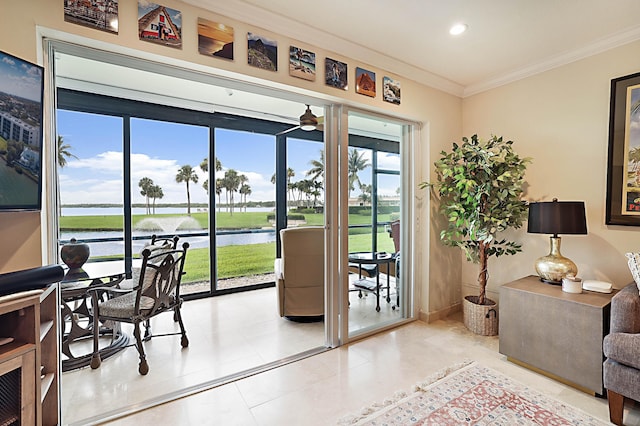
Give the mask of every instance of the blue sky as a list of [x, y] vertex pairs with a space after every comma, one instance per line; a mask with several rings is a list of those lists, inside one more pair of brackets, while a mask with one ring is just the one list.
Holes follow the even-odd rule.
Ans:
[[[96, 203], [122, 203], [122, 119], [113, 117], [58, 110], [57, 131], [71, 147], [70, 152], [78, 158], [69, 158], [66, 166], [60, 170], [61, 204]], [[207, 202], [207, 194], [201, 185], [208, 177], [198, 166], [208, 155], [208, 128], [179, 124], [139, 119], [131, 119], [132, 151], [132, 191], [134, 203], [144, 203], [144, 198], [139, 192], [138, 183], [141, 178], [148, 177], [163, 189], [164, 198], [157, 202], [168, 203], [186, 202], [186, 184], [174, 182], [177, 172], [182, 165], [189, 164], [194, 168], [199, 178], [196, 184], [190, 183], [191, 202]], [[216, 156], [222, 161], [223, 171], [218, 173], [218, 177], [222, 177], [227, 169], [231, 168], [248, 177], [252, 192], [248, 201], [270, 201], [275, 199], [275, 188], [270, 180], [275, 170], [275, 136], [216, 129]], [[306, 178], [305, 173], [311, 168], [310, 161], [319, 158], [323, 144], [298, 140], [290, 140], [288, 154], [288, 166], [295, 170], [294, 182]], [[378, 167], [399, 170], [399, 156], [380, 154]], [[380, 194], [395, 195], [398, 176], [381, 181]], [[360, 174], [362, 182], [370, 184], [370, 168]], [[360, 193], [356, 190], [352, 196], [356, 196]], [[234, 200], [240, 201], [237, 193]], [[223, 191], [222, 202], [226, 198]]]
[[41, 101], [42, 70], [38, 67], [32, 65], [25, 61], [15, 58], [4, 53], [0, 52], [0, 92], [2, 92], [39, 102]]

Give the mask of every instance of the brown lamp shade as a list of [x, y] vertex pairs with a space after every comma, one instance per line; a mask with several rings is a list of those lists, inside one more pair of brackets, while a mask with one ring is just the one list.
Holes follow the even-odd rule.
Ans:
[[530, 203], [529, 207], [528, 222], [528, 233], [534, 233], [553, 234], [555, 237], [559, 234], [587, 234], [587, 229], [584, 202], [570, 201], [558, 201], [555, 199], [551, 202], [542, 202]]

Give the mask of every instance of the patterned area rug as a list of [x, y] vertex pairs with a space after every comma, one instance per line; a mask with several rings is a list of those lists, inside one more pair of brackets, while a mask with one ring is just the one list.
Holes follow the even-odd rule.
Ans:
[[453, 366], [415, 385], [411, 393], [398, 393], [391, 399], [362, 410], [361, 414], [345, 417], [339, 421], [339, 425], [374, 425], [378, 426], [407, 425], [569, 425], [599, 426], [607, 424], [575, 408], [549, 397], [543, 395], [489, 368], [471, 362]]

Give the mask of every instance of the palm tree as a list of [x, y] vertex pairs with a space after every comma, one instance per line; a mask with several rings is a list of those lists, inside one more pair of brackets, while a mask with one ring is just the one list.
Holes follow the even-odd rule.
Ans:
[[313, 167], [306, 172], [306, 176], [310, 177], [313, 181], [320, 179], [324, 180], [325, 166], [324, 154], [324, 150], [320, 150], [320, 160], [312, 160], [308, 163]]
[[150, 214], [149, 199], [151, 195], [150, 196], [150, 191], [154, 184], [153, 180], [147, 177], [143, 177], [139, 182], [138, 185], [141, 189], [140, 194], [144, 196], [145, 196], [146, 202], [146, 214]]
[[359, 197], [360, 201], [364, 204], [363, 205], [371, 203], [372, 197], [371, 193], [372, 189], [372, 185], [362, 184], [360, 186], [360, 190], [362, 191]]
[[364, 158], [365, 153], [364, 151], [358, 152], [358, 150], [354, 148], [349, 150], [348, 161], [348, 172], [349, 194], [355, 189], [355, 183], [357, 182], [359, 186], [361, 186], [361, 182], [358, 175], [359, 172], [366, 169], [369, 165], [368, 160]]
[[[295, 176], [295, 171], [291, 168], [287, 168], [287, 199], [290, 199], [290, 192], [292, 195], [296, 185], [291, 183], [291, 179]], [[276, 174], [274, 173], [271, 178], [271, 183], [274, 184], [276, 183]]]
[[78, 159], [78, 157], [74, 155], [70, 152], [71, 146], [64, 143], [64, 137], [60, 135], [57, 136], [58, 158], [58, 165], [61, 167], [65, 167], [67, 163], [67, 158], [73, 158]]
[[237, 191], [241, 194], [240, 201], [242, 204], [242, 194], [240, 191], [240, 190], [243, 186], [247, 184], [248, 180], [247, 176], [243, 174], [242, 174], [238, 176], [238, 184]]
[[217, 178], [215, 182], [215, 192], [218, 197], [218, 211], [220, 211], [221, 205], [221, 196], [222, 190], [224, 186], [224, 180], [220, 178]]
[[228, 169], [225, 173], [223, 180], [223, 186], [227, 193], [227, 200], [230, 207], [231, 215], [233, 212], [234, 194], [238, 189], [240, 185], [240, 178], [237, 172], [233, 169]]
[[[202, 162], [201, 162], [199, 166], [201, 170], [205, 173], [208, 173], [208, 158], [204, 158]], [[207, 193], [208, 194], [209, 193], [208, 182], [209, 184], [209, 179], [207, 178], [203, 183], [203, 187]]]
[[248, 184], [244, 183], [245, 184], [242, 184], [239, 190], [239, 192], [243, 197], [244, 195], [244, 207], [246, 213], [247, 203], [247, 198], [252, 192], [251, 188]]
[[629, 161], [633, 164], [632, 171], [636, 172], [640, 163], [640, 147], [636, 147], [629, 151]]
[[[209, 169], [208, 162], [208, 158], [204, 158], [202, 162], [201, 162], [199, 166], [203, 172], [208, 173]], [[219, 159], [215, 158], [215, 171], [217, 172], [222, 170], [222, 164]], [[209, 192], [209, 179], [207, 178], [203, 183], [203, 187], [206, 191], [208, 195]]]
[[160, 199], [163, 198], [164, 194], [162, 188], [158, 185], [152, 185], [149, 190], [148, 195], [150, 197], [153, 199], [153, 214], [155, 214], [155, 211], [156, 199]]
[[186, 182], [187, 198], [187, 214], [189, 217], [191, 212], [190, 209], [190, 195], [189, 184], [190, 182], [197, 183], [198, 181], [198, 177], [194, 169], [189, 165], [183, 165], [179, 170], [175, 178], [177, 183]]

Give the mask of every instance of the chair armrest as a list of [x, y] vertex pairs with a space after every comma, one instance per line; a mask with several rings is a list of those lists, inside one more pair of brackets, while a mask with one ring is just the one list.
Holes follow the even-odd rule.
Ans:
[[280, 280], [284, 280], [284, 276], [283, 261], [281, 258], [276, 258], [274, 262], [274, 266], [275, 278], [276, 281]]
[[640, 334], [618, 333], [613, 333], [605, 336], [603, 343], [603, 351], [605, 356], [615, 361], [640, 370]]
[[132, 288], [124, 289], [123, 289], [115, 287], [95, 286], [97, 287], [91, 287], [87, 289], [87, 293], [96, 293], [100, 292], [115, 293], [125, 294], [136, 290], [137, 286]]
[[635, 334], [640, 333], [640, 297], [638, 292], [638, 288], [635, 283], [631, 283], [618, 292], [612, 299], [611, 304], [610, 333], [630, 333]]

